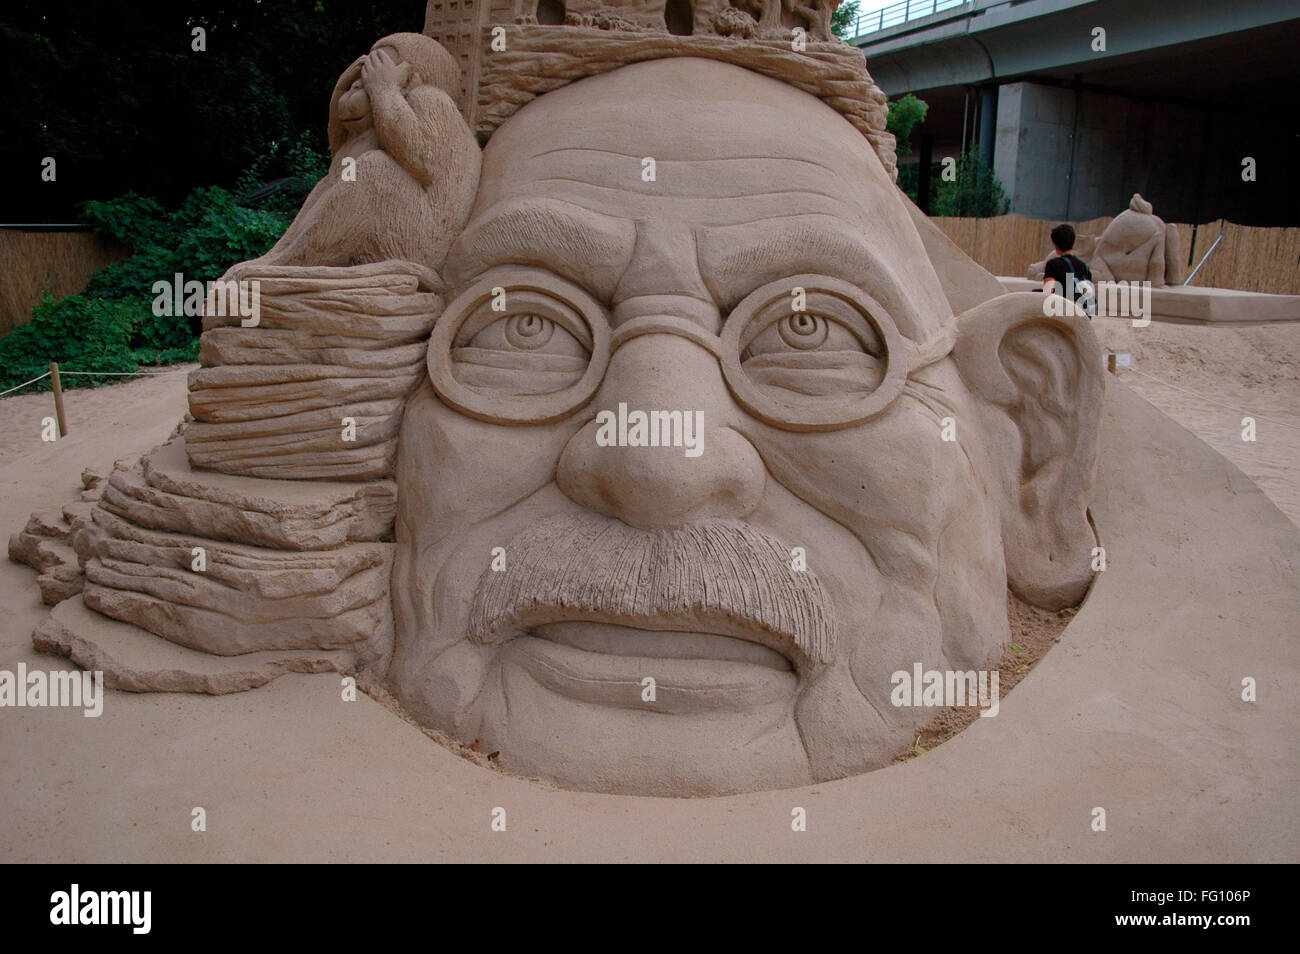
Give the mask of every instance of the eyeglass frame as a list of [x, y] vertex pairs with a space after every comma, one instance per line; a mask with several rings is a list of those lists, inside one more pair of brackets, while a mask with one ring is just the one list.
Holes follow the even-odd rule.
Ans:
[[[611, 327], [609, 310], [579, 286], [535, 267], [494, 269], [477, 279], [444, 308], [431, 333], [426, 361], [431, 384], [443, 403], [472, 418], [507, 426], [540, 426], [562, 420], [589, 404], [602, 383], [614, 353], [629, 340], [649, 334], [674, 334], [707, 349], [719, 362], [727, 388], [735, 400], [753, 417], [783, 430], [824, 431], [852, 427], [881, 414], [900, 396], [910, 374], [951, 354], [956, 336], [950, 327], [921, 345], [904, 336], [887, 310], [873, 297], [848, 281], [808, 272], [770, 282], [748, 293], [728, 314], [719, 336], [688, 319], [665, 315], [640, 316]], [[769, 315], [751, 332], [754, 316], [800, 288], [842, 299], [855, 308], [862, 321], [879, 337], [885, 351], [885, 375], [868, 397], [799, 408], [771, 399], [744, 373], [741, 356], [753, 338], [783, 317]], [[512, 317], [508, 314], [474, 315], [483, 303], [499, 296], [498, 289], [507, 289], [506, 295], [546, 296], [533, 303], [542, 316], [571, 332], [589, 352], [588, 365], [579, 381], [561, 390], [527, 397], [528, 414], [512, 413], [501, 405], [506, 403], [456, 380], [451, 362], [457, 339], [494, 323]], [[554, 304], [562, 304], [576, 312], [589, 334], [582, 334]], [[823, 319], [848, 327], [836, 317]], [[859, 329], [847, 329], [863, 341]]]

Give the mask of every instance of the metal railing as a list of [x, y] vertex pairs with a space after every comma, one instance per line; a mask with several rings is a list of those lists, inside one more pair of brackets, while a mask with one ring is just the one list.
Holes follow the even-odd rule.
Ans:
[[867, 13], [860, 13], [849, 27], [845, 39], [850, 42], [861, 36], [898, 26], [907, 22], [968, 5], [974, 0], [900, 0], [902, 1]]

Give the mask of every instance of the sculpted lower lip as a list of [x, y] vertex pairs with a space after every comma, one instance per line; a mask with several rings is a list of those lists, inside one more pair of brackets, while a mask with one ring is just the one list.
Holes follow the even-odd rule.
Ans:
[[754, 642], [726, 635], [676, 630], [650, 630], [613, 624], [584, 621], [563, 621], [532, 627], [529, 634], [592, 653], [660, 659], [727, 661], [760, 665], [780, 671], [791, 671], [790, 661], [774, 650]]
[[[548, 638], [524, 634], [508, 642], [505, 658], [525, 669], [538, 683], [559, 694], [579, 701], [602, 705], [650, 710], [668, 714], [686, 714], [733, 709], [743, 710], [792, 698], [798, 686], [798, 678], [781, 656], [782, 667], [776, 667], [770, 658], [761, 661], [713, 658], [626, 655], [582, 649]], [[644, 678], [654, 678], [655, 699], [646, 700]], [[676, 634], [652, 634], [670, 638]]]

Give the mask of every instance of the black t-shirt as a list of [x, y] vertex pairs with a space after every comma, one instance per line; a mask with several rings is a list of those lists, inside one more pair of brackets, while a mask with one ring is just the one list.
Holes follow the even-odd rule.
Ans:
[[[1045, 278], [1054, 279], [1057, 283], [1056, 293], [1065, 297], [1066, 279], [1072, 266], [1076, 289], [1075, 295], [1078, 296], [1077, 286], [1080, 281], [1087, 280], [1091, 281], [1091, 275], [1090, 270], [1086, 263], [1072, 254], [1050, 258], [1045, 265]], [[1069, 267], [1066, 266], [1069, 259]]]

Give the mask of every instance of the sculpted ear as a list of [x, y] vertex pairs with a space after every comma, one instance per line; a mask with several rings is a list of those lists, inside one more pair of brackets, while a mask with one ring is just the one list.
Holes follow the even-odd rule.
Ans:
[[1090, 584], [1094, 535], [1086, 513], [1095, 469], [1105, 377], [1100, 348], [1086, 316], [1070, 303], [1062, 302], [1069, 315], [1046, 317], [1042, 293], [1003, 294], [960, 315], [954, 356], [961, 376], [972, 391], [983, 434], [983, 455], [987, 460], [1002, 513], [1002, 529], [1009, 582], [1016, 594], [1037, 606], [1053, 609], [1077, 603]]

